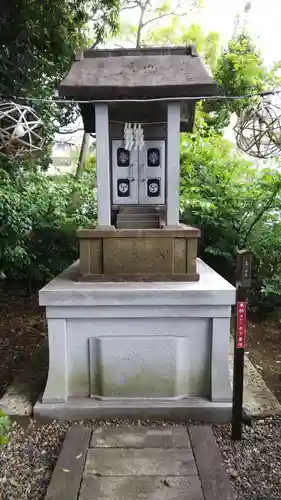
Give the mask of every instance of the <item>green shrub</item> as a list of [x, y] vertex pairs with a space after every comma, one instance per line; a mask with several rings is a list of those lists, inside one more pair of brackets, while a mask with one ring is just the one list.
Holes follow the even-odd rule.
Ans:
[[5, 174], [0, 185], [0, 205], [1, 221], [0, 244], [0, 272], [9, 279], [23, 280], [27, 279], [30, 282], [43, 282], [60, 272], [78, 257], [76, 231], [79, 226], [85, 227], [94, 226], [96, 222], [96, 200], [93, 174], [85, 173], [79, 182], [69, 175], [50, 177], [42, 173], [24, 173], [16, 180]]
[[181, 145], [181, 168], [180, 205], [182, 220], [201, 229], [200, 254], [203, 259], [227, 279], [233, 282], [234, 280], [237, 250], [246, 247], [252, 251], [254, 256], [253, 277], [253, 288], [251, 292], [251, 303], [262, 308], [275, 307], [281, 304], [281, 230], [280, 209], [281, 177], [277, 169], [258, 168], [241, 157], [226, 140], [216, 133], [212, 132], [204, 138], [198, 134], [183, 137]]
[[0, 447], [7, 443], [8, 441], [8, 434], [11, 425], [9, 417], [5, 415], [3, 411], [0, 408]]

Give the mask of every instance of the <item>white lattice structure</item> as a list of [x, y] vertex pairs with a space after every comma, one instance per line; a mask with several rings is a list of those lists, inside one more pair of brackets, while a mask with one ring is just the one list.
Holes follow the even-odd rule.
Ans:
[[11, 102], [0, 102], [0, 154], [10, 157], [21, 157], [41, 150], [44, 142], [42, 135], [42, 122], [31, 107]]

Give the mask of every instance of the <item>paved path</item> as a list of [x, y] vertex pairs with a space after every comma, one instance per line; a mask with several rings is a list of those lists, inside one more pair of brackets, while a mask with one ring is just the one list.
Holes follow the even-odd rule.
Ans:
[[236, 499], [223, 466], [220, 454], [210, 427], [206, 426], [178, 427], [146, 427], [142, 426], [122, 427], [101, 427], [93, 430], [77, 427], [68, 433], [59, 458], [45, 500], [232, 500]]

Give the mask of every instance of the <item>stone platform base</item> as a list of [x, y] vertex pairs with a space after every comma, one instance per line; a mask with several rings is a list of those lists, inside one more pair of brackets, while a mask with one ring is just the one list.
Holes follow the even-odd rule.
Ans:
[[142, 401], [136, 400], [113, 402], [108, 401], [104, 402], [98, 401], [88, 398], [70, 398], [66, 403], [47, 403], [37, 402], [34, 408], [34, 417], [48, 418], [58, 420], [113, 420], [117, 419], [130, 420], [157, 420], [185, 422], [189, 420], [199, 422], [226, 423], [231, 420], [231, 410], [232, 406], [230, 402], [219, 403], [210, 401], [204, 398], [189, 398], [184, 400], [171, 402]]
[[[80, 415], [84, 419], [88, 414], [92, 418], [109, 418], [110, 413], [116, 418], [153, 418], [191, 418], [213, 420], [212, 411], [228, 409], [232, 398], [229, 377], [228, 353], [231, 306], [235, 301], [235, 289], [198, 258], [197, 270], [201, 277], [200, 282], [132, 283], [85, 283], [74, 281], [79, 266], [77, 262], [40, 291], [40, 304], [45, 305], [48, 324], [49, 356], [49, 374], [40, 409], [40, 413], [49, 412], [57, 419], [60, 413]], [[71, 406], [78, 401], [74, 411]]]

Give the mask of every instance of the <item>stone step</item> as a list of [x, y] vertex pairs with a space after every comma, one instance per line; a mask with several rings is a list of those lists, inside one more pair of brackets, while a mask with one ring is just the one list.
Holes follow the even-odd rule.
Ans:
[[91, 475], [99, 477], [142, 476], [196, 476], [197, 472], [192, 450], [184, 448], [180, 449], [163, 449], [147, 448], [141, 449], [91, 448], [88, 452], [85, 467], [84, 475], [87, 476]]
[[203, 496], [200, 481], [198, 476], [180, 477], [182, 476], [143, 477], [139, 476], [135, 477], [131, 476], [119, 477], [100, 477], [86, 476], [83, 480], [80, 493], [79, 500], [144, 500], [203, 500]]
[[148, 500], [203, 500], [202, 490], [187, 428], [183, 426], [146, 427], [142, 426], [118, 426], [116, 427], [99, 427], [93, 430], [90, 446], [87, 455], [79, 500], [133, 500], [137, 499]]
[[131, 205], [129, 206], [120, 207], [119, 212], [119, 214], [130, 213], [130, 214], [148, 213], [152, 213], [157, 214], [157, 212], [155, 208], [151, 206], [147, 205], [134, 205], [136, 206]]
[[191, 448], [189, 435], [185, 427], [168, 426], [164, 427], [157, 427], [131, 426], [125, 427], [119, 426], [117, 427], [99, 427], [93, 430], [90, 446], [90, 448], [128, 448], [132, 449], [149, 448], [160, 448], [164, 449], [181, 448]]
[[117, 221], [129, 221], [133, 220], [136, 221], [140, 220], [159, 221], [159, 217], [158, 214], [154, 213], [119, 213], [117, 216]]
[[155, 229], [159, 228], [159, 220], [157, 221], [151, 220], [128, 220], [126, 221], [117, 221], [116, 225], [117, 229]]

